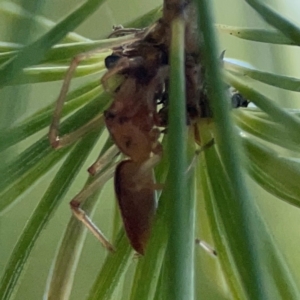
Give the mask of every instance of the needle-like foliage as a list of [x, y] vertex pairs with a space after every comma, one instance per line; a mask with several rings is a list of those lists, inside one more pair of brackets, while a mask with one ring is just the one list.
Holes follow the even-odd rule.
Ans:
[[[292, 271], [280, 249], [253, 195], [258, 185], [273, 196], [272, 201], [283, 201], [297, 209], [300, 207], [300, 174], [299, 153], [300, 111], [287, 109], [277, 104], [252, 84], [256, 81], [288, 91], [299, 92], [299, 79], [248, 67], [238, 61], [226, 60], [220, 63], [217, 31], [255, 42], [299, 46], [300, 29], [270, 7], [257, 0], [245, 0], [273, 29], [253, 29], [214, 24], [213, 12], [208, 0], [197, 0], [198, 22], [193, 26], [198, 29], [202, 66], [205, 70], [205, 92], [208, 98], [212, 115], [187, 126], [185, 107], [186, 96], [185, 73], [185, 25], [188, 19], [178, 18], [173, 21], [169, 58], [169, 85], [168, 128], [162, 133], [163, 157], [155, 169], [156, 182], [164, 184], [162, 191], [158, 191], [158, 207], [145, 257], [135, 257], [120, 222], [119, 212], [113, 207], [106, 211], [104, 202], [115, 201], [112, 187], [108, 183], [114, 172], [116, 156], [109, 157], [103, 169], [94, 177], [89, 177], [86, 184], [90, 186], [97, 183], [97, 188], [93, 189], [83, 206], [88, 215], [100, 212], [110, 226], [105, 226], [117, 252], [109, 255], [99, 245], [93, 253], [102, 253], [100, 259], [95, 254], [93, 279], [88, 283], [83, 297], [76, 285], [84, 278], [85, 243], [86, 232], [78, 220], [64, 216], [66, 226], [47, 270], [48, 280], [37, 284], [40, 274], [36, 272], [27, 289], [33, 291], [43, 285], [44, 299], [143, 299], [147, 300], [170, 299], [300, 299], [300, 290]], [[90, 166], [101, 150], [101, 157], [113, 144], [108, 138], [103, 120], [97, 131], [93, 130], [70, 146], [57, 150], [52, 149], [46, 135], [53, 113], [53, 103], [40, 109], [28, 117], [10, 121], [0, 132], [0, 216], [6, 216], [25, 200], [25, 196], [52, 172], [47, 189], [36, 199], [35, 208], [15, 241], [15, 245], [1, 271], [0, 291], [1, 299], [21, 299], [17, 289], [27, 275], [27, 269], [43, 236], [43, 232], [51, 222], [76, 194], [68, 192], [78, 174], [85, 174], [85, 169], [81, 170], [87, 158]], [[26, 45], [0, 41], [0, 86], [6, 88], [23, 84], [35, 84], [63, 80], [73, 56], [97, 48], [101, 50], [92, 54], [77, 67], [74, 77], [90, 75], [89, 79], [68, 93], [63, 107], [60, 134], [69, 133], [83, 126], [108, 108], [114, 98], [100, 85], [100, 78], [106, 71], [104, 61], [113, 47], [134, 38], [134, 34], [95, 41], [71, 32], [106, 1], [88, 0], [60, 22], [56, 23], [8, 2], [0, 2], [0, 14], [42, 28], [46, 33]], [[164, 14], [160, 5], [143, 16], [127, 22], [128, 27], [149, 27]], [[228, 84], [249, 101], [255, 104], [254, 108], [230, 109]], [[16, 106], [21, 100], [20, 95], [14, 101]], [[5, 108], [2, 102], [0, 98], [0, 110]], [[120, 84], [111, 80], [108, 85]], [[105, 193], [107, 185], [111, 193]]]

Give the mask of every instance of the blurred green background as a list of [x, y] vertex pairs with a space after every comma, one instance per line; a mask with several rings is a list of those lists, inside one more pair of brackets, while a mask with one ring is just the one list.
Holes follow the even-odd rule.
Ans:
[[[98, 155], [97, 146], [95, 151], [91, 154], [78, 177], [54, 216], [41, 235], [31, 255], [27, 270], [23, 271], [21, 280], [14, 298], [20, 300], [28, 299], [33, 300], [42, 298], [51, 262], [65, 227], [71, 215], [68, 203], [73, 196], [80, 191], [87, 177], [86, 170]], [[249, 183], [253, 188], [253, 195], [285, 256], [300, 285], [300, 255], [299, 223], [300, 211], [278, 200], [274, 199], [249, 179]], [[300, 77], [299, 56], [296, 47], [274, 46], [244, 41], [225, 35], [220, 35], [220, 50], [226, 50], [225, 56], [246, 61], [263, 70], [273, 71], [285, 75]], [[3, 215], [0, 216], [0, 276], [3, 270], [16, 241], [26, 222], [61, 163], [48, 173], [20, 198], [18, 203]], [[112, 25], [125, 23], [139, 16], [160, 4], [161, 1], [132, 0], [126, 1], [111, 0], [106, 3], [75, 31], [80, 34], [91, 39], [98, 39], [104, 37], [111, 31]], [[6, 124], [30, 115], [38, 109], [54, 101], [59, 93], [61, 82], [55, 82], [22, 87], [16, 88], [7, 88], [0, 93], [1, 101], [6, 101], [11, 110], [8, 115], [4, 110], [0, 111], [1, 124]], [[97, 240], [89, 234], [79, 264], [71, 299], [84, 299], [105, 256], [105, 251]], [[243, 2], [238, 0], [214, 0], [216, 23], [238, 26], [261, 28], [269, 27]], [[110, 215], [115, 203], [112, 184], [106, 186], [100, 202], [93, 218], [104, 232], [109, 233], [111, 229]], [[46, 2], [42, 9], [42, 14], [53, 21], [57, 21], [70, 12], [77, 4], [83, 2], [76, 0], [53, 0]], [[299, 94], [280, 90], [258, 84], [268, 95], [286, 107], [299, 108]], [[273, 0], [268, 2], [281, 13], [300, 25], [298, 13], [300, 8], [300, 3], [292, 0]], [[18, 42], [15, 35], [11, 36], [9, 30], [14, 21], [0, 16], [0, 40]], [[33, 140], [26, 140], [26, 143], [13, 148], [16, 154], [30, 144]], [[74, 81], [74, 87], [83, 79]], [[33, 136], [36, 138], [45, 132]], [[211, 278], [211, 287], [215, 279]], [[7, 97], [14, 94], [14, 98]]]

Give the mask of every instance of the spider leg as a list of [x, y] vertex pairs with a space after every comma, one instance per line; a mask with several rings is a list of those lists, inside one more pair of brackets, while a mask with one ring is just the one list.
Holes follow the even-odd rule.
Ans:
[[120, 150], [114, 145], [113, 145], [103, 154], [102, 155], [100, 154], [96, 161], [89, 167], [88, 172], [92, 175], [94, 176], [95, 175], [107, 165], [107, 162], [111, 161], [114, 158], [120, 153]]
[[[99, 114], [87, 123], [76, 130], [70, 133], [64, 135], [60, 137], [60, 136], [56, 135], [56, 136], [55, 140], [51, 140], [50, 137], [50, 131], [49, 134], [49, 139], [52, 147], [56, 149], [64, 147], [69, 145], [76, 141], [87, 133], [93, 130], [100, 128], [104, 123], [103, 113]], [[55, 134], [57, 134], [57, 131], [56, 132]]]
[[82, 203], [98, 189], [109, 179], [113, 176], [115, 169], [115, 164], [98, 176], [88, 185], [81, 190], [79, 194], [76, 195], [70, 203], [71, 210], [76, 218], [83, 223], [83, 224], [102, 244], [106, 249], [112, 252], [115, 251], [114, 247], [108, 240], [99, 228], [93, 222], [81, 207]]
[[59, 127], [61, 116], [62, 111], [68, 90], [69, 90], [70, 84], [74, 73], [80, 62], [92, 56], [96, 53], [100, 53], [108, 50], [106, 49], [95, 49], [88, 52], [82, 53], [74, 57], [65, 76], [61, 90], [55, 106], [54, 112], [52, 117], [52, 121], [49, 130], [48, 137], [51, 144], [53, 148], [57, 148], [62, 147], [69, 144], [62, 142], [59, 136]]

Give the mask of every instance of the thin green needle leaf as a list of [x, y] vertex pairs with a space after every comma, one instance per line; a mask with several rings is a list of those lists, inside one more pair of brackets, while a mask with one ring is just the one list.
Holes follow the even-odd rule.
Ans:
[[[23, 152], [12, 162], [8, 166], [4, 166], [3, 170], [0, 173], [1, 177], [0, 184], [0, 189], [2, 197], [0, 195], [0, 206], [2, 211], [15, 200], [8, 197], [9, 201], [2, 196], [11, 188], [14, 188], [14, 184], [19, 181], [19, 184], [22, 184], [22, 181], [28, 172], [42, 159], [43, 159], [53, 151], [51, 148], [47, 137], [44, 137]], [[110, 98], [109, 94], [103, 94], [102, 96], [98, 97], [83, 107], [61, 124], [60, 129], [61, 135], [74, 131], [85, 124], [102, 111]], [[38, 168], [35, 172], [39, 172]]]
[[272, 73], [259, 70], [252, 68], [248, 68], [246, 67], [233, 62], [224, 60], [224, 66], [226, 70], [237, 72], [240, 76], [248, 76], [253, 79], [257, 80], [264, 83], [275, 87], [293, 91], [300, 92], [300, 79], [292, 77], [285, 76]]
[[[0, 183], [0, 190], [4, 190], [9, 185], [13, 184], [13, 181], [20, 177], [40, 160], [48, 154], [54, 150], [51, 148], [47, 137], [44, 137], [31, 146], [18, 156], [10, 165], [5, 167], [2, 173], [3, 179]], [[84, 124], [89, 121], [91, 116], [96, 115], [97, 110], [95, 110], [97, 107], [97, 102], [99, 105], [99, 101], [94, 101], [84, 107], [74, 115], [64, 122], [62, 124], [60, 129], [62, 134], [69, 132], [78, 128]]]
[[[96, 99], [96, 96], [103, 96], [103, 88], [101, 84], [99, 84], [99, 79], [97, 79], [88, 82], [73, 90], [68, 93], [65, 100], [64, 105], [63, 112], [61, 113], [64, 113], [65, 105], [67, 108], [69, 104], [68, 102], [72, 103], [73, 101], [76, 102], [90, 94], [94, 96], [87, 99], [86, 100], [88, 104], [94, 100], [92, 99]], [[53, 116], [53, 112], [57, 98], [54, 102], [43, 108], [38, 111], [24, 121], [24, 122], [28, 122], [33, 119], [45, 113], [49, 113], [52, 114], [48, 116], [52, 117]]]
[[[42, 109], [36, 113], [31, 117], [24, 121], [20, 124], [14, 127], [7, 130], [3, 130], [0, 134], [0, 152], [30, 136], [44, 128], [49, 126], [51, 119], [53, 115], [53, 104]], [[67, 96], [62, 113], [62, 117], [67, 116], [86, 103], [90, 102], [102, 93], [103, 91], [99, 84], [99, 80], [91, 82], [75, 90]]]
[[198, 0], [199, 22], [205, 41], [204, 46], [205, 64], [207, 68], [207, 81], [209, 82], [209, 86], [214, 87], [209, 89], [209, 94], [214, 117], [218, 131], [217, 142], [219, 144], [222, 158], [226, 167], [230, 173], [236, 194], [235, 196], [242, 195], [246, 190], [242, 181], [237, 177], [240, 172], [237, 160], [238, 155], [236, 155], [235, 134], [232, 123], [230, 119], [228, 102], [224, 93], [224, 85], [221, 79], [219, 68], [219, 64], [216, 43], [212, 26], [211, 27], [212, 19], [210, 12], [209, 5], [204, 1]]
[[245, 159], [245, 164], [250, 174], [256, 182], [273, 195], [285, 201], [290, 204], [300, 208], [300, 188], [299, 184], [300, 178], [300, 166], [299, 161], [285, 158], [279, 155], [274, 151], [260, 143], [256, 140], [252, 140], [248, 135], [242, 134], [241, 135], [247, 159]]
[[[65, 78], [66, 73], [69, 68], [69, 64], [65, 66], [51, 66], [45, 67], [45, 66], [30, 68], [25, 69], [8, 84], [13, 85], [25, 84], [46, 82], [62, 80]], [[74, 73], [73, 78], [81, 77], [93, 74], [102, 73], [105, 71], [104, 61], [99, 61], [101, 62], [81, 66], [77, 67]]]
[[106, 1], [104, 0], [88, 0], [48, 32], [36, 41], [22, 49], [18, 56], [2, 66], [0, 70], [0, 87], [2, 87], [10, 82], [20, 73], [23, 68], [28, 67], [32, 65], [37, 64], [44, 58], [47, 51], [53, 46], [61, 40], [67, 33], [75, 28], [82, 22], [91, 14], [102, 4]]
[[[230, 244], [230, 248], [245, 291], [248, 298], [253, 299], [268, 299], [270, 290], [275, 289], [272, 279], [262, 265], [266, 254], [263, 249], [263, 243], [270, 243], [272, 249], [279, 262], [279, 255], [257, 208], [253, 202], [245, 185], [239, 159], [238, 146], [237, 140], [232, 123], [229, 117], [229, 111], [228, 102], [224, 94], [224, 86], [221, 79], [219, 68], [219, 57], [216, 45], [208, 1], [204, 1], [198, 0], [199, 24], [203, 33], [204, 45], [203, 49], [207, 75], [207, 79], [209, 88], [208, 92], [211, 102], [211, 106], [216, 125], [216, 139], [224, 172], [224, 178], [228, 178], [229, 186], [227, 187], [229, 192], [228, 202], [225, 204], [222, 198], [216, 198], [221, 218], [227, 233], [227, 238]], [[220, 162], [206, 158], [207, 163], [210, 174], [210, 181], [216, 180], [211, 173], [214, 168], [220, 167]], [[290, 288], [296, 296], [298, 292], [292, 280]], [[208, 135], [205, 139], [207, 143], [211, 137]], [[286, 268], [286, 274], [282, 274], [282, 277], [289, 273]]]
[[263, 29], [247, 28], [238, 27], [234, 26], [230, 26], [221, 24], [216, 24], [216, 28], [222, 33], [223, 32], [242, 39], [271, 44], [294, 45], [296, 45], [293, 41], [289, 39], [279, 31]]
[[17, 51], [8, 51], [10, 52], [6, 52], [0, 53], [0, 64], [4, 63], [8, 61], [18, 53]]
[[105, 58], [108, 54], [109, 50], [126, 42], [133, 39], [135, 35], [127, 35], [123, 37], [112, 38], [108, 39], [90, 41], [86, 42], [80, 42], [74, 43], [60, 44], [56, 45], [49, 50], [45, 55], [45, 57], [40, 61], [43, 63], [49, 63], [54, 62], [58, 60], [61, 61], [61, 60], [70, 59], [79, 54], [91, 51], [95, 53], [90, 54], [93, 56], [99, 56]]
[[[1, 212], [14, 202], [15, 198], [11, 198], [11, 192], [14, 196], [14, 193], [19, 185], [20, 183], [23, 187], [22, 183], [30, 171], [34, 168], [36, 164], [43, 159], [53, 151], [50, 147], [49, 142], [47, 138], [43, 138], [34, 144], [23, 152], [7, 166], [4, 166], [0, 173], [1, 173], [0, 189], [1, 193], [0, 200], [0, 210]], [[37, 172], [39, 170], [33, 170], [33, 172]], [[35, 176], [36, 179], [39, 176]], [[41, 170], [41, 175], [43, 172]]]
[[[84, 61], [91, 61], [91, 57], [96, 57], [97, 61], [104, 60], [104, 58], [112, 51], [108, 50], [134, 39], [134, 35], [132, 34], [121, 37], [99, 40], [89, 41], [57, 44], [47, 51], [44, 56], [39, 62], [41, 64], [47, 64], [45, 63], [53, 64], [59, 62], [64, 62], [67, 64], [73, 58], [77, 55], [81, 55], [84, 53], [90, 52], [87, 59]], [[19, 51], [22, 50], [23, 46], [16, 44], [1, 42], [0, 49], [3, 49], [0, 55], [0, 59], [2, 60], [6, 59], [7, 60], [14, 58]]]
[[[67, 226], [63, 240], [54, 264], [49, 275], [52, 277], [47, 279], [51, 282], [47, 286], [44, 292], [48, 299], [58, 300], [59, 299], [69, 299], [71, 293], [76, 270], [82, 251], [87, 231], [85, 227], [80, 223], [78, 219], [72, 216]], [[85, 210], [90, 216], [94, 215], [92, 210]], [[92, 197], [96, 199], [99, 195], [99, 192]]]
[[72, 151], [67, 159], [51, 183], [47, 191], [27, 223], [25, 228], [14, 249], [6, 268], [0, 287], [0, 292], [3, 300], [9, 299], [11, 294], [26, 263], [30, 253], [40, 233], [52, 215], [73, 181], [94, 144], [98, 140], [99, 132], [93, 132], [88, 135], [79, 142]]
[[[105, 40], [97, 42], [98, 41], [77, 43], [60, 44], [55, 47], [51, 48], [45, 55], [44, 59], [38, 63], [42, 66], [34, 67], [28, 67], [23, 70], [29, 70], [37, 68], [50, 68], [45, 64], [50, 64], [50, 67], [54, 68], [56, 63], [58, 66], [56, 67], [64, 66], [68, 67], [71, 59], [88, 51], [94, 52], [95, 53], [88, 56], [92, 58], [85, 59], [84, 62], [85, 64], [89, 63], [98, 62], [102, 60], [111, 52], [108, 49], [111, 47], [106, 47], [115, 44], [119, 45], [120, 42], [113, 42]], [[23, 47], [7, 45], [2, 45], [3, 50], [8, 50], [0, 53], [0, 61], [8, 63], [11, 59], [15, 58], [20, 51], [21, 51]], [[15, 84], [13, 83], [8, 83], [7, 85]], [[23, 76], [21, 74], [15, 77]], [[105, 48], [102, 48], [101, 45], [105, 46]], [[100, 49], [96, 47], [99, 45]]]
[[130, 261], [130, 257], [132, 253], [132, 250], [129, 244], [126, 236], [122, 228], [119, 232], [116, 243], [115, 243], [117, 251], [113, 254], [109, 254], [101, 269], [89, 294], [88, 300], [107, 300], [112, 299], [113, 292], [118, 284], [122, 278], [128, 266]]
[[288, 267], [285, 262], [285, 259], [279, 251], [273, 251], [273, 245], [267, 243], [265, 250], [268, 254], [265, 261], [268, 265], [270, 269], [270, 272], [272, 272], [274, 281], [278, 291], [279, 296], [278, 299], [295, 299], [295, 300], [299, 299], [299, 285], [295, 281], [290, 271], [289, 273]]
[[[152, 299], [157, 289], [157, 282], [161, 269], [165, 254], [166, 247], [168, 240], [167, 218], [168, 212], [167, 208], [168, 190], [163, 189], [158, 202], [159, 204], [150, 239], [147, 246], [145, 256], [139, 259], [139, 260], [134, 277], [134, 282], [139, 282], [142, 280], [144, 284], [133, 285], [130, 297], [131, 300], [148, 299]], [[163, 155], [162, 161], [159, 164], [155, 169], [155, 177], [158, 183], [163, 183], [165, 182], [169, 167], [168, 155]], [[167, 139], [165, 135], [162, 145], [164, 149], [167, 148]]]
[[[271, 119], [265, 113], [263, 117], [258, 116], [253, 110], [245, 109], [239, 109], [232, 112], [235, 122], [243, 131], [261, 139], [290, 150], [298, 152], [300, 151], [300, 136], [296, 137], [296, 136], [291, 137], [287, 128], [279, 123], [275, 122]], [[290, 113], [295, 114], [292, 110]]]
[[258, 0], [245, 0], [264, 20], [275, 28], [282, 32], [283, 34], [297, 45], [300, 45], [300, 28], [282, 16], [274, 10], [267, 5]]
[[[51, 270], [49, 280], [49, 286], [47, 286], [46, 293], [49, 299], [68, 299], [70, 296], [73, 284], [75, 273], [82, 250], [87, 231], [83, 224], [76, 218], [72, 215], [67, 227], [57, 256], [53, 265], [53, 270]], [[81, 207], [88, 216], [92, 218], [96, 203], [98, 202], [100, 192], [103, 186], [113, 175], [114, 170], [110, 169], [95, 177], [89, 177], [84, 188], [88, 188], [96, 179], [98, 187], [96, 192], [85, 200]], [[101, 177], [101, 181], [99, 181], [99, 177]]]
[[168, 205], [169, 215], [168, 219], [169, 225], [169, 241], [166, 253], [166, 259], [165, 278], [168, 289], [168, 295], [169, 299], [193, 299], [193, 280], [194, 240], [194, 224], [193, 197], [188, 197], [187, 186], [187, 177], [185, 173], [187, 169], [187, 152], [186, 145], [187, 141], [185, 91], [185, 64], [184, 43], [185, 39], [184, 32], [185, 24], [183, 20], [178, 18], [173, 21], [172, 26], [172, 34], [170, 52], [170, 89], [169, 112], [168, 141], [168, 152], [170, 164], [166, 187], [169, 197], [167, 207]]
[[230, 73], [225, 74], [226, 81], [240, 92], [245, 98], [250, 100], [267, 114], [276, 122], [280, 123], [281, 125], [286, 127], [289, 132], [290, 137], [296, 140], [299, 139], [300, 125], [300, 119], [294, 115], [290, 114], [287, 109], [284, 109], [267, 97], [260, 93], [250, 86], [243, 83], [243, 81], [237, 76]]
[[[235, 265], [240, 274], [241, 282], [247, 295], [249, 292], [245, 283], [245, 275], [249, 277], [249, 263], [247, 260], [247, 254], [243, 246], [244, 236], [240, 236], [240, 241], [236, 242], [236, 232], [240, 230], [242, 226], [242, 220], [238, 220], [236, 213], [237, 205], [232, 205], [229, 176], [220, 162], [217, 152], [212, 149], [208, 149], [205, 153], [208, 174], [210, 179], [210, 183], [216, 200], [215, 206], [217, 210], [225, 229], [224, 235], [226, 239]], [[259, 247], [259, 252], [256, 259], [263, 265], [260, 275], [262, 279], [260, 289], [264, 295], [261, 299], [281, 299], [278, 295], [285, 295], [282, 299], [298, 299], [299, 295], [299, 291], [291, 274], [279, 250], [275, 244], [272, 237], [268, 232], [262, 220], [257, 215], [256, 222], [255, 233], [258, 237], [263, 233]], [[240, 267], [236, 262], [239, 255], [243, 261], [243, 267], [246, 274], [241, 274]], [[273, 273], [274, 263], [281, 272], [280, 274]], [[222, 201], [218, 201], [217, 195], [220, 193], [223, 194]], [[278, 285], [274, 282], [285, 282], [285, 284]], [[251, 293], [255, 293], [253, 285]], [[228, 223], [234, 222], [229, 228]], [[226, 207], [230, 207], [230, 210], [226, 211]], [[248, 278], [251, 283], [254, 279]], [[251, 251], [250, 247], [247, 252]], [[269, 258], [272, 257], [272, 262]]]
[[[68, 299], [70, 296], [77, 267], [87, 232], [86, 227], [76, 218], [72, 216], [68, 224], [62, 241], [57, 255], [54, 261], [48, 278], [48, 282], [45, 293], [47, 294], [49, 299]], [[110, 167], [114, 160], [114, 159], [109, 160], [107, 166], [105, 166], [100, 174], [96, 176], [89, 176], [84, 188], [88, 188], [97, 181], [97, 190], [81, 204], [81, 209], [91, 218], [92, 218], [96, 205], [99, 199], [99, 195], [104, 184], [113, 176], [114, 168]], [[100, 155], [104, 154], [106, 150], [112, 146], [112, 141], [108, 139], [102, 149]]]
[[125, 28], [144, 28], [154, 23], [160, 18], [162, 17], [162, 5], [159, 5], [159, 6], [150, 11], [144, 15], [134, 20], [129, 22], [124, 25]]
[[[205, 155], [210, 155], [205, 153], [199, 162], [199, 169], [202, 191], [201, 196], [204, 196], [205, 205], [205, 209], [210, 225], [210, 229], [217, 252], [217, 259], [219, 259], [222, 269], [225, 275], [225, 279], [232, 295], [234, 299], [245, 299], [245, 292], [242, 285], [237, 268], [231, 253], [230, 246], [226, 237], [227, 234], [218, 210], [216, 199], [229, 197], [228, 189], [226, 188], [229, 183], [222, 180], [225, 178], [221, 178], [219, 170], [212, 168], [210, 171], [215, 173], [213, 178], [220, 178], [219, 180], [213, 180], [209, 183], [209, 176], [207, 170], [207, 166], [205, 162]], [[198, 184], [198, 190], [201, 188]], [[199, 209], [203, 210], [203, 206]]]
[[54, 166], [70, 151], [70, 147], [66, 147], [57, 151], [52, 151], [46, 155], [43, 151], [41, 156], [38, 160], [28, 171], [23, 173], [22, 176], [17, 177], [17, 178], [9, 187], [0, 193], [1, 202], [0, 203], [0, 214], [4, 214], [6, 210], [11, 208], [11, 205], [15, 204], [17, 199], [21, 195], [29, 188], [34, 187], [38, 180], [45, 174]]
[[[14, 22], [21, 20], [33, 20], [34, 22], [35, 27], [40, 28], [44, 30], [47, 30], [55, 26], [56, 23], [50, 20], [43, 16], [39, 15], [34, 15], [20, 6], [12, 2], [2, 1], [0, 4], [0, 13], [1, 13], [7, 16], [14, 18]], [[88, 41], [90, 40], [76, 33], [73, 33], [73, 32], [68, 34], [65, 38], [66, 43], [67, 42], [82, 41]]]
[[155, 295], [153, 299], [156, 300], [158, 300], [165, 299], [164, 295], [162, 291], [163, 291], [165, 287], [164, 286], [163, 269], [162, 267], [160, 274], [159, 275], [156, 291]]
[[20, 50], [23, 46], [23, 45], [15, 43], [8, 42], [4, 41], [0, 41], [0, 52], [7, 52], [14, 51], [12, 52]]

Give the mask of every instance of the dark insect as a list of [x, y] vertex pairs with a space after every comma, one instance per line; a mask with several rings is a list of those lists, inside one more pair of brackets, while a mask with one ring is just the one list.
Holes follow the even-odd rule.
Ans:
[[237, 91], [233, 91], [231, 95], [231, 102], [232, 108], [247, 107], [249, 103], [249, 101], [241, 94]]

